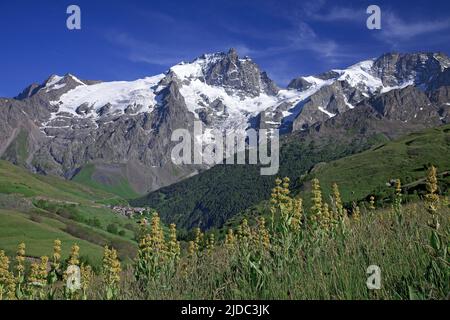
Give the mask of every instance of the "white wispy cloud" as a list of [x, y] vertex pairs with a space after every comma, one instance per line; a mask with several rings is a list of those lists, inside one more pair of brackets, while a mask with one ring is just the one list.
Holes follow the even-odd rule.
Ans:
[[[167, 67], [170, 67], [183, 61], [188, 62], [194, 59], [204, 53], [209, 53], [214, 51], [214, 48], [210, 48], [206, 49], [201, 47], [196, 47], [194, 43], [193, 48], [181, 50], [176, 47], [164, 45], [159, 45], [155, 42], [140, 40], [129, 34], [124, 32], [116, 33], [109, 33], [105, 36], [109, 42], [121, 48], [125, 58], [132, 62], [143, 63]], [[252, 56], [257, 52], [244, 44], [233, 42], [229, 42], [226, 44], [222, 44], [216, 51], [225, 51], [231, 48], [235, 48], [241, 56]]]
[[382, 12], [382, 19], [381, 17], [382, 25], [382, 37], [389, 41], [395, 40], [400, 41], [406, 41], [419, 36], [444, 31], [450, 29], [450, 18], [441, 20], [428, 20], [408, 22], [399, 17], [393, 12]]
[[317, 35], [317, 33], [313, 30], [311, 26], [304, 22], [299, 21], [296, 25], [293, 32], [288, 35], [287, 37], [290, 44], [290, 48], [297, 50], [303, 50], [312, 51], [322, 56], [327, 57], [331, 57], [336, 55], [339, 51], [339, 47], [337, 43], [333, 40], [329, 39], [324, 39]]
[[165, 46], [160, 46], [156, 43], [148, 41], [144, 41], [136, 38], [125, 32], [117, 33], [113, 32], [106, 35], [107, 40], [116, 45], [121, 47], [127, 59], [133, 62], [139, 62], [156, 65], [165, 66], [173, 65], [185, 60], [190, 58], [182, 54], [183, 50], [174, 50]]
[[311, 13], [309, 17], [313, 20], [317, 21], [328, 22], [340, 22], [345, 21], [356, 22], [360, 22], [365, 20], [367, 16], [364, 8], [360, 9], [349, 8], [345, 7], [333, 7], [327, 11], [323, 11], [314, 13]]
[[312, 1], [308, 1], [302, 2], [300, 6], [300, 10], [298, 14], [301, 18], [313, 21], [328, 22], [343, 22], [341, 21], [357, 22], [364, 21], [366, 18], [365, 8], [362, 4], [359, 8], [341, 6], [337, 6], [329, 3], [329, 1], [323, 0], [316, 0]]
[[337, 63], [343, 58], [347, 58], [354, 57], [355, 55], [353, 50], [348, 50], [348, 48], [337, 41], [319, 34], [306, 19], [297, 18], [293, 18], [290, 20], [291, 24], [291, 28], [282, 34], [282, 38], [284, 39], [285, 45], [273, 49], [278, 53], [297, 52], [305, 51], [314, 53], [318, 58], [326, 58], [331, 63]]

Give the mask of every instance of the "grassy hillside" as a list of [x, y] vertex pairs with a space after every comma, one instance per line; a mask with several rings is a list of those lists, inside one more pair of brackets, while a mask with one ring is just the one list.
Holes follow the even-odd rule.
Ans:
[[58, 177], [37, 175], [33, 174], [22, 168], [5, 161], [0, 161], [0, 248], [9, 252], [13, 252], [19, 242], [24, 241], [30, 244], [26, 253], [33, 257], [38, 257], [44, 254], [49, 254], [53, 240], [60, 239], [65, 247], [65, 253], [74, 242], [86, 245], [86, 249], [82, 254], [85, 258], [96, 262], [100, 261], [103, 246], [107, 244], [113, 244], [118, 247], [120, 255], [124, 258], [133, 256], [136, 248], [135, 238], [136, 222], [113, 213], [106, 204], [127, 204], [124, 199], [116, 195], [71, 181], [67, 181]]
[[83, 203], [90, 203], [94, 201], [106, 202], [125, 202], [122, 198], [113, 194], [97, 189], [88, 187], [82, 184], [72, 182], [53, 176], [48, 176], [33, 174], [22, 168], [14, 165], [6, 161], [0, 160], [0, 193], [7, 194], [19, 194], [27, 198], [39, 196], [50, 197], [53, 199]]
[[316, 177], [321, 181], [324, 192], [329, 193], [333, 182], [337, 183], [342, 191], [342, 197], [344, 202], [367, 199], [370, 195], [386, 197], [391, 189], [387, 184], [390, 180], [399, 178], [404, 186], [412, 192], [422, 190], [424, 183], [423, 178], [429, 165], [432, 164], [437, 167], [440, 174], [441, 192], [445, 192], [450, 181], [447, 173], [450, 169], [450, 125], [426, 130], [421, 132], [410, 134], [398, 140], [379, 145], [361, 153], [353, 155], [328, 163], [319, 165], [301, 180], [301, 189], [309, 189], [309, 181]]
[[2, 157], [10, 160], [13, 159], [20, 165], [25, 165], [28, 157], [28, 132], [23, 129], [21, 129], [16, 138], [12, 142], [6, 150]]
[[75, 237], [63, 231], [66, 226], [65, 224], [54, 219], [43, 217], [36, 219], [36, 221], [31, 220], [29, 215], [15, 211], [5, 210], [0, 210], [0, 249], [5, 251], [9, 256], [14, 256], [18, 244], [22, 242], [27, 244], [27, 254], [34, 257], [46, 256], [50, 256], [52, 252], [53, 240], [58, 239], [63, 242], [62, 254], [63, 258], [68, 258], [71, 246], [75, 243], [83, 247], [82, 255], [89, 258], [93, 264], [99, 264], [103, 248], [100, 246]]
[[134, 191], [126, 179], [120, 175], [114, 177], [113, 181], [109, 184], [102, 183], [98, 182], [93, 179], [93, 175], [96, 169], [94, 164], [88, 164], [82, 168], [82, 169], [72, 180], [79, 183], [89, 186], [96, 189], [102, 190], [106, 192], [114, 194], [127, 199], [135, 198], [139, 196], [137, 192]]

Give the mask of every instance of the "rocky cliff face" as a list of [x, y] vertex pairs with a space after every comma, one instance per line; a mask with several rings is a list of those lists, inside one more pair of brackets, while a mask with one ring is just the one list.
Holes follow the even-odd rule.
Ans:
[[215, 129], [225, 132], [230, 129], [244, 131], [249, 128], [280, 129], [284, 132], [299, 131], [333, 132], [330, 126], [350, 127], [362, 123], [360, 130], [382, 130], [383, 124], [391, 134], [396, 127], [403, 129], [436, 125], [449, 121], [450, 93], [449, 58], [441, 53], [405, 54], [387, 54], [377, 59], [364, 61], [343, 70], [333, 70], [316, 76], [302, 77], [293, 80], [286, 89], [281, 89], [248, 57], [240, 58], [234, 49], [226, 53], [206, 54], [189, 63], [181, 63], [169, 69], [166, 73], [130, 82], [106, 82], [82, 80], [71, 74], [60, 77], [53, 75], [41, 84], [32, 84], [14, 99], [0, 99], [0, 157], [22, 165], [35, 172], [60, 175], [69, 179], [75, 176], [89, 164], [94, 165], [93, 179], [102, 183], [113, 183], [117, 174], [127, 181], [136, 192], [144, 193], [172, 183], [203, 170], [207, 166], [175, 166], [171, 160], [171, 151], [175, 143], [170, 141], [172, 132], [177, 129], [186, 129], [192, 132], [195, 119], [202, 121], [206, 132]]
[[[429, 112], [429, 116], [439, 119], [433, 110], [437, 107], [433, 101], [429, 101], [434, 92], [440, 88], [448, 86], [450, 60], [444, 53], [428, 53], [406, 54], [388, 53], [377, 59], [362, 62], [343, 70], [334, 70], [326, 74], [315, 77], [305, 77], [294, 80], [289, 86], [299, 88], [303, 90], [317, 83], [327, 82], [318, 91], [308, 97], [303, 106], [295, 117], [292, 123], [293, 130], [302, 130], [315, 123], [320, 122], [352, 109], [359, 104], [364, 103], [368, 104], [375, 103], [374, 97], [385, 97], [380, 99], [389, 99], [388, 106], [390, 102], [396, 102], [396, 116], [403, 112], [405, 121], [420, 121], [421, 111]], [[416, 88], [416, 90], [401, 91], [405, 96], [392, 100], [392, 91], [398, 94], [399, 90], [407, 87]], [[416, 111], [416, 99], [422, 109]], [[441, 94], [439, 103], [445, 103], [445, 99]], [[401, 103], [403, 111], [398, 110]]]
[[[205, 82], [209, 85], [223, 87], [231, 91], [236, 90], [254, 97], [259, 96], [261, 92], [270, 95], [276, 95], [279, 90], [276, 84], [269, 78], [265, 72], [260, 71], [259, 67], [249, 58], [240, 59], [235, 49], [231, 49], [227, 54], [216, 54], [211, 57], [211, 63], [205, 65], [203, 71]], [[204, 55], [203, 59], [208, 59], [208, 57]]]
[[95, 164], [94, 175], [98, 182], [107, 183], [114, 180], [111, 176], [121, 174], [137, 192], [143, 193], [177, 181], [207, 167], [203, 166], [175, 166], [171, 160], [171, 151], [175, 143], [171, 141], [172, 132], [177, 129], [186, 129], [192, 132], [195, 119], [203, 121], [206, 131], [217, 128], [223, 131], [227, 129], [245, 130], [248, 126], [248, 119], [281, 98], [277, 97], [279, 90], [273, 81], [249, 58], [239, 58], [236, 51], [232, 49], [228, 52], [204, 55], [190, 63], [181, 63], [164, 74], [129, 82], [107, 82], [80, 80], [70, 73], [62, 77], [53, 75], [41, 84], [32, 84], [15, 98], [0, 100], [0, 156], [42, 174], [56, 174], [70, 179], [76, 175], [88, 164]]

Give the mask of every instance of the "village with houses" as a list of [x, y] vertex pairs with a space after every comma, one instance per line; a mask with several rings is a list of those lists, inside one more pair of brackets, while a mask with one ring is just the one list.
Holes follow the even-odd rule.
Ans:
[[118, 215], [131, 219], [142, 217], [144, 217], [151, 212], [149, 208], [132, 207], [128, 206], [111, 205], [109, 207], [112, 211]]

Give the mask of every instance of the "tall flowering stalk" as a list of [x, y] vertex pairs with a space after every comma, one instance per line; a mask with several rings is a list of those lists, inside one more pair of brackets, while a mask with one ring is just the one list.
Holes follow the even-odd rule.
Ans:
[[321, 229], [325, 232], [328, 233], [332, 230], [333, 226], [333, 213], [330, 211], [328, 203], [324, 202], [326, 203], [323, 204], [322, 213], [323, 216], [320, 222]]
[[207, 239], [207, 244], [206, 246], [208, 254], [212, 253], [215, 247], [215, 236], [212, 232]]
[[176, 261], [178, 261], [180, 257], [180, 251], [181, 253], [180, 247], [180, 243], [177, 239], [177, 232], [176, 225], [172, 223], [169, 227], [169, 233], [168, 252], [171, 260]]
[[289, 185], [289, 178], [285, 178], [282, 180], [278, 178], [275, 181], [275, 186], [272, 190], [271, 199], [270, 201], [271, 205], [270, 209], [271, 213], [271, 226], [272, 232], [275, 232], [276, 227], [278, 227], [278, 220], [282, 219], [286, 219], [287, 213], [287, 204], [289, 200], [289, 194], [290, 192], [288, 187]]
[[169, 240], [167, 244], [167, 259], [166, 263], [165, 272], [166, 277], [171, 278], [173, 277], [177, 270], [179, 265], [180, 257], [181, 252], [180, 243], [177, 238], [177, 230], [175, 224], [170, 224], [169, 229]]
[[0, 301], [6, 299], [11, 300], [15, 300], [15, 294], [16, 282], [13, 273], [9, 271], [10, 261], [8, 257], [6, 256], [4, 251], [0, 251]]
[[361, 214], [359, 206], [354, 202], [353, 205], [352, 212], [352, 216], [351, 216], [354, 221], [360, 221], [361, 218]]
[[81, 287], [82, 299], [87, 301], [88, 297], [88, 290], [91, 284], [93, 276], [93, 272], [91, 266], [83, 264], [82, 265], [80, 269], [81, 275]]
[[66, 283], [64, 291], [65, 297], [68, 299], [79, 299], [79, 292], [81, 288], [79, 276], [80, 276], [79, 261], [80, 247], [75, 243], [71, 248], [70, 256], [68, 262], [69, 265], [67, 270], [64, 273], [63, 279]]
[[395, 192], [393, 204], [393, 211], [395, 215], [397, 223], [400, 225], [403, 223], [402, 202], [402, 190], [401, 181], [400, 179], [396, 179], [395, 184]]
[[71, 252], [69, 262], [68, 262], [70, 265], [74, 265], [78, 266], [79, 264], [79, 257], [80, 247], [76, 244], [74, 244], [71, 249]]
[[58, 271], [60, 267], [61, 259], [61, 246], [62, 244], [60, 240], [56, 240], [55, 239], [53, 248], [52, 265], [52, 270]]
[[312, 180], [312, 199], [311, 197], [312, 203], [311, 212], [309, 218], [309, 220], [313, 229], [316, 229], [320, 227], [323, 219], [324, 219], [323, 214], [323, 205], [322, 194], [319, 180], [316, 178]]
[[117, 299], [119, 292], [120, 278], [121, 268], [121, 264], [117, 256], [117, 251], [114, 249], [110, 249], [106, 246], [104, 249], [103, 263], [102, 274], [103, 283], [105, 287], [106, 293], [106, 299], [109, 300]]
[[196, 253], [196, 246], [194, 241], [189, 241], [188, 246], [188, 253], [189, 257], [193, 257]]
[[23, 288], [25, 284], [25, 267], [24, 262], [25, 264], [26, 247], [25, 243], [20, 243], [17, 250], [16, 255], [16, 268], [17, 274], [16, 281], [17, 285], [16, 290], [16, 295], [18, 299], [21, 299], [23, 295]]
[[146, 224], [141, 222], [141, 238], [139, 242], [139, 247], [138, 254], [135, 265], [135, 276], [137, 280], [142, 282], [146, 285], [148, 285], [150, 281], [157, 279], [161, 274], [167, 259], [167, 245], [165, 241], [163, 230], [160, 224], [160, 219], [157, 213], [153, 213], [150, 225], [150, 230], [147, 229]]
[[433, 229], [438, 230], [439, 228], [438, 207], [439, 201], [439, 197], [437, 193], [438, 189], [437, 173], [437, 169], [433, 166], [431, 166], [428, 171], [426, 179], [426, 185], [427, 193], [425, 196], [425, 201], [427, 210], [431, 216], [431, 221], [430, 219], [429, 224]]
[[248, 220], [244, 218], [241, 223], [238, 227], [238, 238], [241, 243], [244, 243], [248, 244], [251, 238], [251, 230], [248, 223]]
[[294, 198], [293, 200], [292, 198], [293, 204], [293, 214], [291, 218], [291, 224], [293, 231], [298, 232], [300, 231], [303, 221], [302, 221], [304, 217], [303, 206], [303, 200], [300, 198]]
[[375, 198], [374, 196], [370, 196], [369, 207], [370, 210], [372, 211], [376, 210], [375, 203]]
[[426, 183], [427, 194], [425, 196], [425, 202], [427, 210], [431, 217], [428, 222], [431, 229], [430, 244], [430, 261], [427, 270], [426, 276], [430, 282], [435, 283], [439, 288], [443, 284], [448, 285], [450, 276], [449, 261], [448, 228], [445, 233], [440, 231], [440, 226], [438, 209], [440, 198], [439, 200], [438, 190], [437, 169], [432, 165], [427, 172]]
[[234, 249], [236, 244], [236, 238], [234, 232], [232, 228], [228, 229], [225, 239], [225, 247], [230, 251]]
[[194, 243], [195, 247], [195, 251], [198, 255], [204, 246], [204, 233], [202, 233], [200, 228], [196, 228], [195, 231]]
[[256, 246], [263, 249], [264, 250], [268, 250], [270, 247], [270, 236], [269, 232], [266, 227], [266, 222], [264, 217], [259, 217], [257, 220], [257, 227], [255, 231], [254, 241]]
[[198, 255], [197, 254], [195, 241], [190, 241], [188, 242], [187, 255], [187, 259], [184, 259], [184, 260], [181, 266], [182, 273], [186, 281], [188, 275], [194, 272], [194, 271], [197, 266]]
[[38, 298], [39, 299], [45, 299], [44, 292], [47, 283], [48, 273], [47, 268], [49, 259], [46, 255], [40, 258], [40, 263], [35, 262], [31, 264], [31, 270], [30, 274], [28, 278], [28, 291], [32, 299]]
[[271, 206], [270, 208], [271, 214], [271, 232], [274, 233], [280, 232], [285, 236], [293, 231], [298, 233], [305, 217], [304, 216], [302, 204], [303, 202], [301, 198], [294, 198], [290, 196], [290, 179], [286, 177], [282, 179], [277, 178], [275, 182], [275, 188], [273, 188], [270, 202]]
[[56, 292], [55, 285], [58, 280], [59, 275], [60, 271], [61, 257], [61, 241], [59, 240], [55, 240], [54, 242], [52, 259], [51, 262], [51, 267], [48, 278], [48, 283], [50, 287], [49, 294], [49, 299], [53, 300]]
[[333, 211], [335, 220], [340, 221], [344, 219], [345, 218], [343, 205], [340, 192], [337, 183], [333, 183], [332, 188], [334, 206]]

